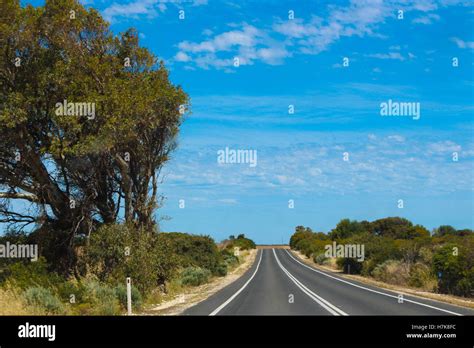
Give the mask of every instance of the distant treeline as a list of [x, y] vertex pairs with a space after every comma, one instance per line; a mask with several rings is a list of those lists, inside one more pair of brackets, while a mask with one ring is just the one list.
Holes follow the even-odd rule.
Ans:
[[[445, 225], [436, 228], [431, 232], [421, 225], [415, 225], [409, 220], [398, 217], [389, 217], [370, 222], [345, 219], [341, 220], [329, 233], [313, 232], [310, 227], [297, 226], [295, 232], [290, 239], [291, 248], [299, 251], [319, 264], [337, 267], [347, 273], [369, 276], [384, 282], [400, 285], [404, 285], [431, 291], [469, 297], [473, 297], [474, 281], [474, 235], [472, 230], [468, 229], [457, 230], [451, 226]], [[335, 241], [338, 244], [348, 244], [363, 245], [365, 253], [363, 262], [355, 258], [341, 257], [336, 259], [328, 258], [325, 247]]]

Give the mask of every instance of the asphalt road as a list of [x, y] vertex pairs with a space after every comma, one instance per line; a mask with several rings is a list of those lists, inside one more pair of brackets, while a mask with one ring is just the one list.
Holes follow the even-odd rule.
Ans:
[[202, 302], [186, 310], [183, 315], [474, 315], [474, 310], [444, 303], [412, 296], [404, 296], [403, 301], [399, 299], [398, 293], [342, 278], [332, 273], [319, 270], [306, 265], [285, 249], [262, 249], [258, 251], [256, 260], [250, 269], [240, 278]]

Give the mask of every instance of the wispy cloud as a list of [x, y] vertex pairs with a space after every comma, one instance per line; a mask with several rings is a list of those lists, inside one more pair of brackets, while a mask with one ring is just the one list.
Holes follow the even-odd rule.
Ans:
[[[439, 15], [433, 12], [441, 7], [463, 3], [457, 0], [443, 1], [404, 1], [394, 0], [390, 1], [372, 0], [362, 1], [350, 0], [347, 6], [331, 5], [327, 7], [328, 14], [324, 16], [313, 15], [308, 19], [299, 18], [289, 19], [277, 19], [269, 26], [258, 27], [244, 23], [238, 29], [234, 29], [211, 36], [211, 31], [206, 32], [207, 39], [195, 42], [184, 41], [178, 44], [179, 53], [175, 56], [175, 60], [207, 69], [211, 67], [228, 70], [232, 69], [235, 57], [240, 58], [240, 65], [251, 65], [258, 61], [271, 65], [282, 64], [286, 58], [299, 54], [315, 55], [327, 50], [334, 43], [344, 38], [355, 37], [373, 37], [386, 38], [380, 28], [390, 19], [396, 20], [396, 14], [399, 9], [421, 15], [412, 20], [413, 23], [430, 24], [440, 19]], [[399, 52], [372, 54], [373, 58], [405, 60]], [[191, 59], [180, 60], [185, 55]]]
[[460, 48], [465, 49], [465, 48], [474, 49], [474, 42], [472, 41], [464, 41], [461, 39], [454, 37], [450, 39]]
[[426, 24], [431, 24], [436, 21], [440, 20], [440, 16], [434, 13], [428, 13], [428, 14], [418, 17], [412, 20], [412, 23], [419, 24], [423, 24], [428, 25]]
[[385, 59], [398, 60], [402, 61], [405, 60], [405, 56], [404, 58], [399, 52], [390, 52], [388, 53], [384, 53], [368, 54], [367, 57], [375, 58], [380, 59]]
[[[185, 62], [192, 61], [197, 66], [206, 69], [210, 67], [231, 69], [238, 59], [238, 66], [252, 65], [255, 60], [260, 60], [268, 64], [273, 65], [281, 64], [286, 57], [290, 56], [290, 54], [283, 45], [270, 38], [266, 32], [246, 23], [242, 23], [240, 28], [221, 33], [200, 42], [195, 42], [183, 41], [178, 44], [179, 51], [175, 57], [176, 61]], [[226, 57], [218, 56], [219, 53], [227, 53]]]
[[[122, 19], [139, 19], [143, 17], [150, 19], [157, 17], [160, 13], [164, 13], [168, 9], [168, 5], [179, 6], [180, 1], [172, 0], [135, 0], [127, 3], [119, 3], [115, 2], [111, 5], [107, 7], [102, 11], [104, 18], [110, 22], [113, 22]], [[189, 0], [188, 2], [193, 6], [207, 5], [207, 0]]]
[[[214, 148], [220, 145], [183, 148], [180, 158], [173, 162], [168, 170], [180, 176], [178, 181], [168, 179], [165, 186], [172, 186], [174, 190], [181, 190], [202, 196], [219, 188], [220, 194], [230, 198], [234, 195], [277, 194], [276, 192], [290, 192], [294, 194], [328, 193], [332, 194], [373, 193], [408, 193], [414, 190], [427, 190], [432, 194], [468, 190], [472, 189], [471, 173], [473, 169], [473, 161], [467, 157], [473, 153], [472, 144], [462, 145], [458, 142], [433, 136], [422, 141], [408, 134], [366, 134], [364, 141], [363, 134], [338, 132], [333, 139], [319, 132], [312, 132], [298, 142], [289, 141], [289, 145], [279, 144], [270, 139], [282, 139], [281, 134], [267, 134], [266, 142], [255, 146], [259, 152], [258, 166], [254, 168], [239, 166], [224, 167], [216, 165]], [[452, 162], [452, 151], [458, 151], [462, 161]], [[221, 198], [219, 202], [227, 204], [236, 204], [236, 200], [229, 198]], [[349, 161], [344, 161], [343, 152], [349, 152]], [[247, 134], [246, 144], [254, 142]], [[216, 138], [212, 143], [219, 143], [223, 140]], [[426, 152], [431, 156], [419, 156]], [[286, 138], [292, 138], [292, 134], [287, 134]]]

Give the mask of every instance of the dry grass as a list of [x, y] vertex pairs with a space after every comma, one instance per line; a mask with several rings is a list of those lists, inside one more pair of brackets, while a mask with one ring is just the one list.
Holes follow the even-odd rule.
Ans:
[[4, 316], [11, 315], [43, 315], [42, 311], [35, 307], [29, 306], [18, 291], [11, 287], [6, 287], [4, 288], [0, 288], [0, 315]]

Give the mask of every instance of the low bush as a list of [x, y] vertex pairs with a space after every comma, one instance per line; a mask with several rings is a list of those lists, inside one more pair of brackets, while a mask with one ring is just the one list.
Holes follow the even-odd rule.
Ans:
[[328, 258], [326, 257], [325, 253], [320, 253], [318, 254], [313, 254], [313, 261], [318, 264], [323, 265], [327, 263]]
[[410, 277], [409, 271], [409, 267], [401, 261], [397, 260], [387, 260], [381, 264], [377, 265], [374, 269], [372, 273], [373, 277], [377, 280], [392, 284], [398, 285], [402, 285], [407, 284]]
[[219, 264], [216, 271], [216, 274], [221, 277], [226, 276], [228, 272], [228, 267], [226, 263], [224, 262], [223, 262]]
[[436, 290], [437, 286], [437, 281], [436, 277], [433, 273], [429, 266], [420, 262], [418, 262], [411, 266], [409, 273], [408, 285], [411, 286], [423, 289], [424, 290], [431, 291]]
[[224, 261], [227, 265], [230, 268], [235, 266], [239, 264], [240, 262], [239, 258], [231, 251], [228, 249], [223, 249], [222, 251], [221, 249], [221, 254]]
[[47, 314], [66, 314], [66, 309], [62, 302], [53, 294], [51, 290], [45, 288], [40, 286], [35, 287], [31, 287], [25, 290], [24, 295], [23, 295], [29, 305], [37, 307], [44, 311]]
[[91, 235], [89, 245], [85, 248], [82, 260], [87, 270], [101, 281], [115, 286], [124, 284], [127, 277], [131, 277], [133, 283], [143, 295], [159, 285], [165, 285], [165, 282], [174, 276], [178, 267], [177, 259], [173, 252], [172, 246], [166, 238], [160, 238], [161, 234], [139, 230], [129, 225], [107, 225], [100, 228]]
[[184, 269], [182, 273], [181, 274], [181, 283], [184, 285], [197, 286], [205, 283], [208, 282], [211, 275], [211, 273], [209, 270], [197, 267], [189, 267], [185, 269]]
[[255, 249], [256, 245], [254, 241], [248, 238], [246, 238], [244, 234], [240, 234], [237, 238], [232, 238], [227, 241], [227, 243], [226, 248], [229, 249], [238, 248], [241, 250], [246, 250]]
[[167, 233], [160, 233], [157, 238], [167, 244], [171, 253], [175, 256], [178, 264], [182, 268], [193, 267], [204, 268], [211, 271], [211, 273], [217, 275], [219, 264], [223, 261], [222, 256], [219, 252], [217, 246], [212, 238], [208, 236], [198, 236], [175, 232], [171, 232]]
[[115, 289], [105, 284], [92, 279], [87, 279], [84, 285], [86, 289], [84, 298], [84, 302], [82, 305], [83, 310], [87, 309], [89, 315], [118, 315], [121, 313], [121, 309], [118, 297], [117, 297]]
[[66, 280], [56, 273], [48, 270], [48, 266], [44, 257], [40, 257], [37, 261], [33, 262], [29, 261], [18, 261], [9, 264], [4, 267], [2, 281], [3, 283], [8, 282], [14, 286], [24, 290], [28, 288], [37, 286], [45, 288], [53, 288]]
[[[143, 302], [142, 296], [139, 291], [136, 287], [132, 286], [131, 288], [131, 292], [132, 308], [137, 310], [141, 309]], [[118, 299], [120, 304], [123, 309], [127, 309], [127, 290], [126, 286], [120, 285], [115, 288], [115, 293]]]
[[353, 258], [338, 258], [336, 261], [337, 266], [341, 269], [342, 269], [344, 273], [353, 274], [360, 274], [362, 270], [363, 264], [363, 263]]

